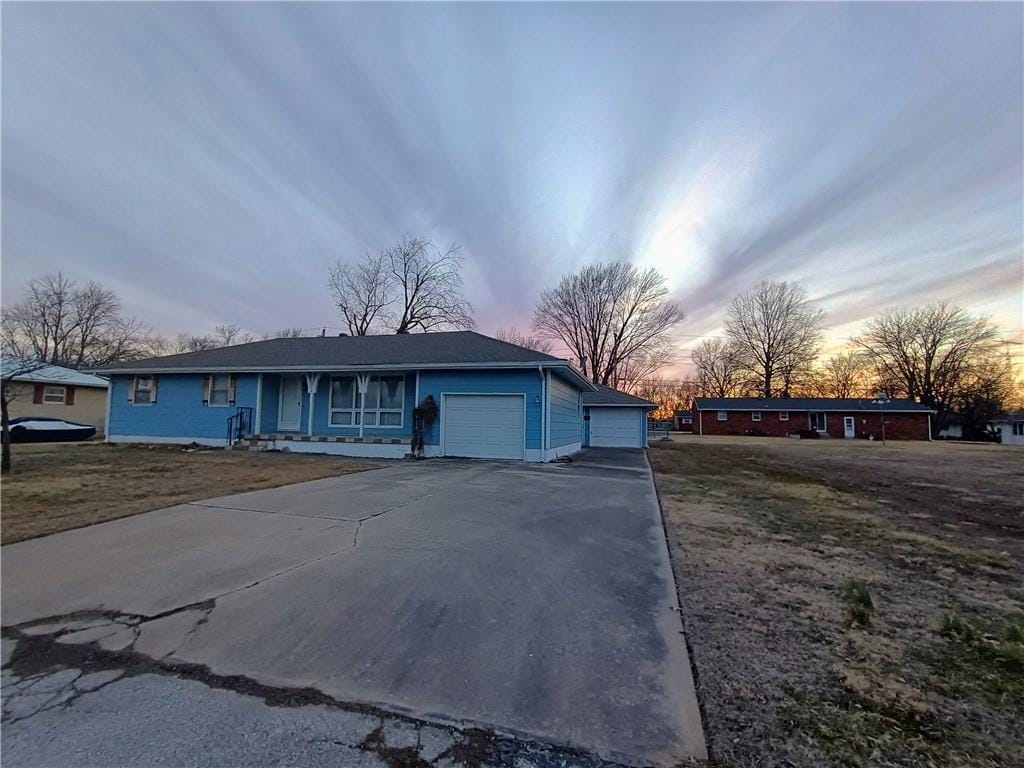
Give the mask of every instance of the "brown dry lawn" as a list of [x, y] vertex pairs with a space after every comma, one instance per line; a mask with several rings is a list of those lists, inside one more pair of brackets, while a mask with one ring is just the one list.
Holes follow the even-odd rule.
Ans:
[[929, 443], [879, 443], [758, 438], [684, 438], [652, 445], [650, 452], [663, 509], [713, 766], [1022, 766], [1024, 757], [1024, 450], [1008, 446]]
[[12, 445], [14, 472], [0, 483], [0, 528], [3, 544], [75, 528], [200, 499], [262, 489], [381, 467], [380, 462], [310, 454], [213, 450], [188, 451], [179, 446], [108, 445], [100, 442]]

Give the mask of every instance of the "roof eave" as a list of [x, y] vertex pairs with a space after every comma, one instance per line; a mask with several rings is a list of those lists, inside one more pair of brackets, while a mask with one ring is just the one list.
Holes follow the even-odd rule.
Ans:
[[596, 387], [566, 360], [544, 360], [517, 362], [486, 362], [440, 363], [425, 362], [368, 364], [359, 365], [343, 364], [276, 366], [245, 365], [223, 366], [168, 366], [152, 365], [128, 367], [112, 367], [91, 369], [87, 372], [97, 375], [172, 374], [223, 373], [301, 373], [357, 371], [428, 370], [464, 369], [531, 369], [542, 368], [563, 370], [580, 385], [581, 390], [596, 391]]

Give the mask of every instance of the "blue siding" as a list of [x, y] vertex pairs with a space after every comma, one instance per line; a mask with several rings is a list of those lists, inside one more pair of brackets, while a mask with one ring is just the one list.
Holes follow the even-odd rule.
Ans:
[[579, 391], [573, 387], [552, 376], [550, 383], [550, 407], [549, 411], [550, 421], [549, 431], [550, 443], [549, 447], [554, 448], [579, 443], [581, 439], [581, 416], [579, 404]]
[[256, 407], [257, 378], [255, 374], [236, 374], [236, 396], [235, 407], [205, 406], [203, 402], [203, 376], [199, 374], [157, 375], [157, 403], [150, 405], [134, 405], [127, 400], [132, 376], [111, 376], [111, 404], [108, 431], [109, 435], [222, 439], [226, 438], [226, 421], [235, 411], [236, 407]]
[[[221, 439], [225, 437], [227, 420], [235, 408], [203, 406], [203, 374], [165, 374], [158, 377], [157, 404], [134, 406], [128, 402], [128, 388], [132, 377], [121, 375], [111, 377], [112, 398], [109, 432], [113, 435]], [[539, 371], [529, 370], [429, 370], [420, 372], [419, 400], [431, 394], [441, 407], [443, 393], [509, 393], [526, 395], [526, 448], [540, 450], [542, 442], [542, 380]], [[583, 432], [578, 404], [578, 389], [552, 376], [550, 391], [550, 448], [579, 443]], [[358, 427], [329, 427], [330, 374], [323, 373], [314, 404], [313, 435], [358, 435]], [[280, 375], [263, 373], [260, 433], [278, 432]], [[366, 426], [364, 436], [410, 437], [412, 430], [412, 411], [416, 404], [416, 373], [406, 372], [403, 423], [401, 428]], [[256, 407], [258, 374], [236, 374], [236, 406]], [[427, 444], [440, 445], [440, 414], [424, 437]], [[309, 415], [309, 397], [304, 393], [299, 433], [306, 434]]]
[[[422, 371], [420, 375], [420, 401], [432, 394], [440, 409], [442, 402], [442, 393], [505, 393], [526, 395], [526, 449], [541, 449], [541, 429], [542, 405], [541, 401], [542, 381], [540, 373], [536, 370], [466, 370], [462, 371]], [[440, 412], [424, 439], [425, 444], [440, 445]]]

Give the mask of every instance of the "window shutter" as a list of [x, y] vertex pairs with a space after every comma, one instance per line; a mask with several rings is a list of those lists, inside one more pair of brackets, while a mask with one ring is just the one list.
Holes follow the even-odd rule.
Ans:
[[74, 405], [75, 395], [75, 386], [67, 386], [65, 392], [65, 404], [69, 406]]
[[156, 404], [157, 400], [157, 377], [153, 376], [151, 379], [151, 395], [150, 404]]
[[235, 404], [236, 388], [236, 380], [233, 374], [229, 376], [228, 393], [228, 397], [229, 405], [233, 406]]
[[134, 403], [135, 395], [135, 389], [137, 381], [137, 377], [133, 376], [130, 380], [128, 386], [128, 403]]
[[211, 375], [208, 374], [203, 377], [203, 404], [208, 406], [211, 395], [212, 379]]
[[43, 403], [44, 385], [39, 383], [34, 384], [33, 401], [34, 404], [39, 404]]

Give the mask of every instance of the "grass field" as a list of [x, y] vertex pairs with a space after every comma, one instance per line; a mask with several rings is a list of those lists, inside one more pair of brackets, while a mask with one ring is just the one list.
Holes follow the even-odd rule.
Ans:
[[191, 501], [349, 473], [382, 466], [369, 461], [310, 454], [213, 450], [185, 450], [179, 446], [108, 445], [101, 442], [13, 445], [14, 472], [0, 483], [0, 529], [4, 544]]
[[650, 458], [656, 474], [714, 766], [1024, 766], [1024, 451], [1008, 446], [929, 443], [879, 443], [746, 438], [685, 438], [651, 445]]

